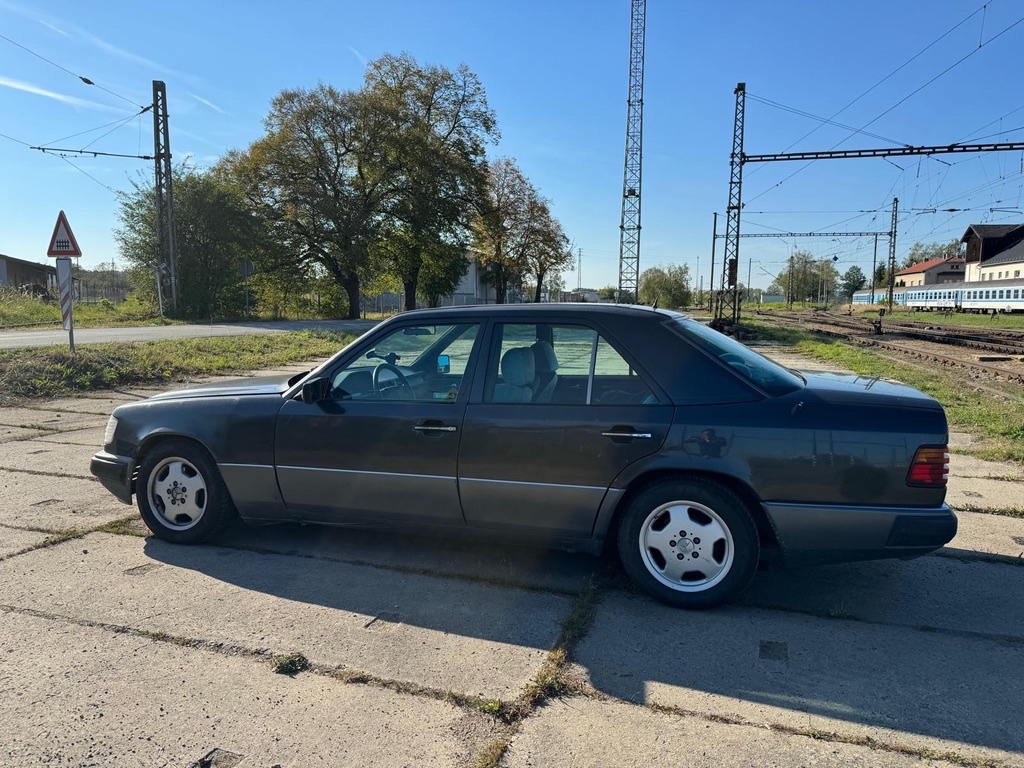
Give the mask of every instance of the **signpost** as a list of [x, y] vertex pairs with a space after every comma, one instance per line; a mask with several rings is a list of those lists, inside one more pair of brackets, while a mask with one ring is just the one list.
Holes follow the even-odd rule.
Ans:
[[58, 216], [46, 255], [56, 258], [57, 277], [64, 330], [69, 332], [70, 351], [75, 352], [72, 309], [73, 303], [73, 284], [71, 264], [71, 257], [80, 257], [82, 253], [62, 209]]

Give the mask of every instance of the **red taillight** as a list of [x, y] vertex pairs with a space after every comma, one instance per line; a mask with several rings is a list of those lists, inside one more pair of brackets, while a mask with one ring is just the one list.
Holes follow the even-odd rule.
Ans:
[[947, 448], [943, 447], [923, 447], [918, 449], [915, 454], [910, 468], [908, 472], [906, 481], [908, 485], [929, 486], [945, 486], [947, 482], [949, 466], [949, 454]]

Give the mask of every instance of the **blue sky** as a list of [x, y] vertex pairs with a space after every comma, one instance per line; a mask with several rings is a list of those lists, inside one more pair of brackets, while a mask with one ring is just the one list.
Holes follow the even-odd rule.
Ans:
[[[408, 52], [424, 64], [467, 65], [482, 79], [503, 135], [492, 156], [511, 156], [553, 205], [553, 210], [582, 252], [582, 284], [594, 288], [617, 283], [627, 85], [630, 0], [415, 0], [161, 3], [0, 0], [0, 35], [97, 84], [91, 87], [5, 39], [0, 45], [0, 253], [42, 262], [58, 211], [64, 209], [90, 268], [118, 257], [111, 231], [117, 224], [116, 190], [125, 190], [136, 173], [153, 174], [151, 161], [47, 155], [25, 145], [46, 145], [131, 154], [153, 153], [152, 118], [130, 116], [152, 100], [152, 79], [167, 83], [172, 153], [204, 165], [259, 138], [270, 99], [282, 89], [329, 83], [341, 89], [360, 87], [366, 61], [388, 52]], [[708, 286], [713, 211], [724, 232], [736, 82], [748, 84], [745, 149], [748, 153], [890, 146], [884, 139], [915, 145], [1024, 140], [1024, 95], [1021, 84], [1024, 4], [1017, 0], [860, 0], [856, 3], [815, 0], [706, 2], [647, 0], [641, 268], [683, 263]], [[1023, 221], [1024, 153], [1004, 152], [975, 155], [896, 158], [746, 165], [743, 232], [888, 230], [892, 197], [900, 197], [897, 254], [903, 256], [913, 243], [957, 239], [970, 223]], [[740, 280], [766, 287], [794, 247], [839, 257], [838, 269], [872, 266], [872, 238], [745, 239], [741, 246]], [[761, 99], [827, 118], [891, 75], [834, 119], [876, 135], [859, 135], [764, 104]], [[565, 274], [573, 288], [580, 276]]]

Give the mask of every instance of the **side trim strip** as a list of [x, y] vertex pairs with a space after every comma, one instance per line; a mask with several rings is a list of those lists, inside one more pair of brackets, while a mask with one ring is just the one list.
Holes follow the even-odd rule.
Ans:
[[312, 467], [289, 466], [279, 466], [277, 471], [286, 470], [291, 470], [309, 472], [321, 472], [347, 474], [370, 475], [378, 476], [412, 478], [447, 480], [456, 480], [457, 478], [453, 476], [446, 476], [430, 475], [410, 473], [401, 473], [361, 470]]
[[603, 492], [607, 490], [604, 486], [591, 486], [551, 483], [544, 483], [525, 481], [499, 480], [495, 479], [474, 478], [460, 477], [460, 483], [470, 482], [485, 483], [491, 483], [530, 486], [552, 488], [561, 488], [585, 490], [591, 490]]

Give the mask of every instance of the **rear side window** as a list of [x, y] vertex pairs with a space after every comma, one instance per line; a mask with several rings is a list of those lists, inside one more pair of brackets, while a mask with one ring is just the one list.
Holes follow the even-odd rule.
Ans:
[[708, 327], [692, 321], [681, 320], [670, 323], [669, 327], [677, 334], [707, 354], [713, 357], [760, 390], [772, 396], [780, 396], [801, 389], [804, 385], [803, 379], [796, 373], [755, 352], [737, 341]]

